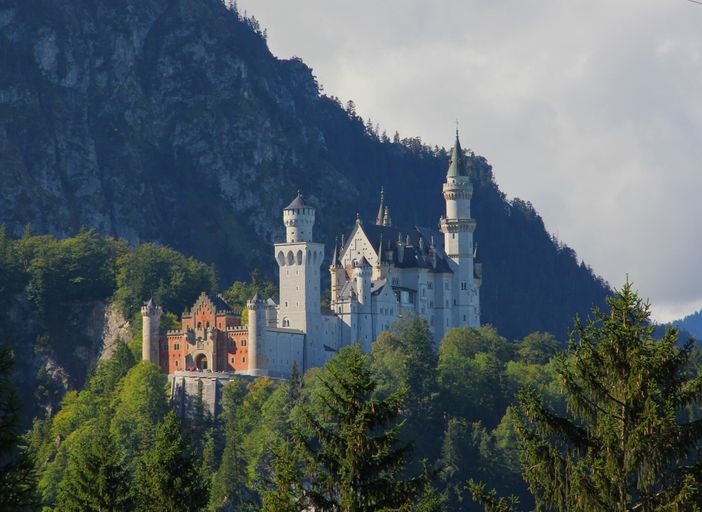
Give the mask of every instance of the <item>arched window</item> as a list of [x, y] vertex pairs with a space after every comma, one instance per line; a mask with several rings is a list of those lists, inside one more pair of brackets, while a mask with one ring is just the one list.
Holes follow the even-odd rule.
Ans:
[[202, 329], [202, 322], [200, 321], [198, 321], [197, 327], [198, 329]]
[[298, 250], [297, 255], [297, 263], [298, 265], [302, 265], [303, 261], [303, 254], [301, 250]]
[[285, 257], [282, 251], [280, 251], [277, 256], [277, 260], [280, 267], [285, 266]]
[[287, 255], [287, 264], [291, 266], [294, 265], [294, 257], [292, 251], [289, 251]]
[[284, 317], [282, 321], [282, 326], [285, 327], [289, 327], [289, 319], [286, 317]]

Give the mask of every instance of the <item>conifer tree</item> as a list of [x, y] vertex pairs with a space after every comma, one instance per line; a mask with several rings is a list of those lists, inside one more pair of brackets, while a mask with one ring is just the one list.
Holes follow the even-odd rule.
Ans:
[[307, 509], [309, 505], [305, 498], [302, 485], [303, 475], [299, 455], [290, 443], [282, 441], [271, 449], [271, 478], [267, 489], [262, 491], [262, 512], [299, 512]]
[[594, 317], [585, 325], [578, 320], [566, 354], [558, 356], [558, 370], [565, 392], [570, 416], [562, 417], [549, 410], [534, 390], [524, 390], [519, 397], [520, 419], [518, 429], [524, 477], [541, 508], [570, 512], [587, 511], [683, 511], [695, 509], [699, 502], [702, 479], [702, 465], [698, 451], [702, 445], [702, 420], [681, 423], [675, 413], [688, 406], [698, 404], [702, 398], [702, 377], [691, 378], [686, 371], [693, 345], [690, 341], [681, 348], [677, 346], [678, 331], [670, 328], [660, 340], [653, 339], [649, 305], [641, 300], [629, 283], [608, 300], [610, 314], [594, 309]]
[[36, 476], [32, 454], [23, 443], [19, 434], [20, 420], [20, 402], [12, 382], [12, 369], [14, 365], [14, 359], [13, 354], [9, 346], [2, 346], [0, 350], [0, 510], [18, 510], [31, 509], [38, 501], [36, 493]]
[[207, 503], [208, 491], [195, 464], [190, 445], [182, 431], [182, 427], [174, 412], [170, 411], [156, 432], [154, 446], [146, 452], [137, 469], [136, 474], [138, 510], [154, 512], [190, 512], [203, 509]]
[[106, 418], [100, 418], [96, 425], [86, 427], [93, 430], [78, 441], [69, 454], [68, 466], [59, 486], [57, 501], [57, 510], [68, 512], [119, 512], [130, 509], [132, 503], [129, 490], [130, 479], [122, 460], [121, 453], [111, 435]]
[[305, 466], [306, 495], [315, 509], [321, 511], [361, 512], [399, 509], [415, 502], [426, 486], [426, 477], [422, 475], [411, 478], [403, 478], [402, 472], [405, 468], [411, 449], [411, 445], [398, 441], [404, 422], [396, 421], [403, 404], [403, 391], [393, 393], [381, 401], [375, 395], [377, 384], [372, 375], [369, 356], [362, 353], [358, 345], [345, 348], [325, 366], [318, 376], [321, 386], [309, 405], [303, 407], [302, 418], [294, 429], [294, 435], [304, 452]]
[[243, 447], [244, 433], [242, 426], [241, 410], [246, 392], [246, 387], [241, 381], [233, 380], [226, 385], [223, 392], [223, 399], [224, 445], [220, 465], [212, 480], [212, 487], [210, 495], [210, 507], [215, 510], [244, 510], [252, 500], [248, 487], [247, 463]]

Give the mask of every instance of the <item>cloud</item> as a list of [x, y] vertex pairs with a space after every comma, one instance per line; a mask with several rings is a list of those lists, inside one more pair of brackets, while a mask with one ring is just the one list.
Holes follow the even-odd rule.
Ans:
[[450, 145], [454, 118], [460, 119], [463, 142], [490, 160], [501, 188], [509, 195], [530, 200], [544, 217], [547, 227], [615, 286], [623, 282], [627, 272], [643, 295], [651, 299], [657, 319], [670, 320], [702, 306], [700, 196], [702, 188], [702, 7], [683, 0], [664, 2], [653, 0], [592, 1], [560, 0], [445, 0], [430, 4], [417, 0], [330, 2], [326, 0], [239, 0], [240, 9], [255, 15], [268, 30], [272, 52], [282, 57], [301, 56], [313, 69], [328, 93], [354, 100], [358, 111], [392, 133], [397, 129], [404, 136], [420, 136], [430, 144]]

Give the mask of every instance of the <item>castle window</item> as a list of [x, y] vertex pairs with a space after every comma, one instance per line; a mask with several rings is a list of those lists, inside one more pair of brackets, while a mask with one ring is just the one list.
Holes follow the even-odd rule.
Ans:
[[202, 322], [199, 321], [197, 325], [197, 328], [200, 329], [202, 328]]
[[244, 357], [246, 356], [242, 357], [242, 363], [246, 363], [246, 357]]
[[231, 363], [234, 364], [235, 362], [235, 358], [233, 357], [231, 357]]
[[175, 364], [176, 368], [178, 366], [178, 362], [176, 359]]
[[466, 320], [466, 315], [464, 315], [463, 317], [464, 323]]
[[246, 346], [247, 342], [247, 340], [246, 339], [242, 339], [241, 341], [241, 345], [242, 347]]
[[210, 323], [208, 320], [206, 323], [206, 328], [209, 329], [210, 327]]

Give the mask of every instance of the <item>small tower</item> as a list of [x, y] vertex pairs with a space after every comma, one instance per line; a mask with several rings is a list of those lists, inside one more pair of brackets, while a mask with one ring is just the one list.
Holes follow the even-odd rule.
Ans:
[[442, 188], [446, 204], [446, 215], [440, 220], [440, 226], [445, 238], [444, 249], [450, 260], [454, 276], [452, 293], [454, 306], [452, 314], [452, 326], [479, 327], [478, 290], [474, 280], [473, 255], [473, 233], [477, 224], [471, 217], [470, 203], [473, 191], [457, 129], [455, 143], [452, 149], [446, 181]]
[[338, 258], [338, 253], [339, 249], [337, 243], [335, 245], [331, 264], [329, 268], [330, 274], [330, 280], [331, 304], [334, 304], [337, 300], [345, 281], [344, 276], [345, 272]]
[[278, 314], [279, 326], [308, 332], [312, 325], [320, 322], [321, 315], [320, 306], [321, 299], [320, 290], [320, 269], [324, 256], [324, 245], [312, 242], [315, 217], [315, 209], [305, 201], [299, 191], [296, 197], [283, 211], [283, 220], [286, 230], [286, 242], [275, 244], [276, 259], [279, 267], [279, 278], [280, 300]]
[[159, 366], [160, 321], [162, 314], [162, 307], [154, 305], [153, 299], [150, 299], [141, 309], [142, 317], [142, 359], [150, 362]]
[[259, 346], [263, 339], [263, 334], [266, 323], [265, 304], [257, 292], [252, 299], [247, 301], [248, 319], [248, 374], [253, 375], [258, 375], [260, 371], [258, 352]]
[[371, 285], [372, 267], [363, 255], [360, 260], [361, 261], [356, 262], [352, 272], [352, 276], [356, 285], [356, 289], [358, 294], [357, 300], [364, 310], [370, 308]]
[[296, 197], [283, 211], [283, 219], [286, 230], [286, 243], [312, 242], [312, 231], [315, 220], [315, 209], [305, 203], [302, 195], [299, 190]]

